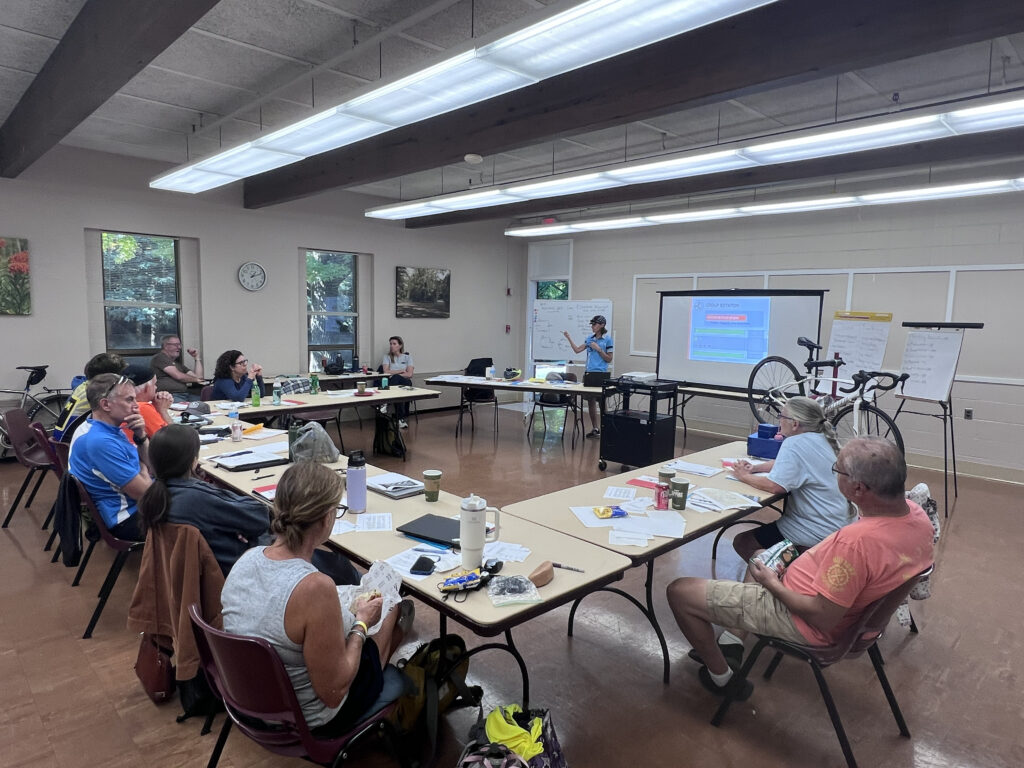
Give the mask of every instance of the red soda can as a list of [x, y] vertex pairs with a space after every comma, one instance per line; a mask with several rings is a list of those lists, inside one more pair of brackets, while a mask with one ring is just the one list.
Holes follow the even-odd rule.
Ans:
[[660, 510], [667, 510], [669, 507], [669, 483], [658, 482], [656, 486], [655, 493], [655, 509]]

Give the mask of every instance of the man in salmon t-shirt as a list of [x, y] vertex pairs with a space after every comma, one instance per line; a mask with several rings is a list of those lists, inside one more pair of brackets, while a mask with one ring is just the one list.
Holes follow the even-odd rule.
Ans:
[[[858, 507], [860, 519], [836, 531], [795, 560], [781, 577], [755, 559], [751, 562], [749, 571], [755, 582], [747, 583], [686, 577], [674, 580], [667, 589], [669, 603], [682, 631], [704, 663], [698, 674], [705, 689], [723, 695], [742, 655], [730, 655], [729, 663], [716, 640], [713, 624], [769, 635], [803, 645], [829, 645], [859, 618], [866, 607], [933, 564], [933, 529], [923, 509], [905, 499], [906, 465], [902, 453], [891, 443], [879, 437], [857, 438], [844, 445], [833, 468], [841, 493]], [[753, 686], [748, 679], [736, 698], [748, 698]]]

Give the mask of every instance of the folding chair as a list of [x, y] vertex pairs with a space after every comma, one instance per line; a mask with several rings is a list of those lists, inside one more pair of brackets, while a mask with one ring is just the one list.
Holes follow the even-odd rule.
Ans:
[[35, 434], [31, 428], [27, 414], [23, 409], [15, 408], [5, 412], [4, 418], [9, 438], [13, 446], [17, 460], [28, 470], [20, 489], [4, 520], [2, 527], [7, 528], [35, 472], [40, 471], [37, 481], [25, 504], [25, 508], [30, 507], [46, 474], [52, 467], [49, 457], [44, 449], [38, 442]]
[[207, 767], [216, 767], [233, 724], [247, 736], [274, 754], [303, 758], [322, 765], [339, 766], [347, 759], [349, 747], [365, 734], [376, 732], [382, 733], [393, 755], [404, 765], [396, 750], [394, 727], [389, 719], [398, 703], [392, 702], [370, 714], [343, 736], [331, 739], [317, 739], [310, 731], [283, 663], [275, 650], [264, 639], [236, 635], [215, 629], [203, 620], [196, 603], [188, 607], [202, 667], [215, 692], [221, 697], [228, 713]]
[[[83, 635], [83, 639], [90, 638], [123, 566], [130, 553], [141, 550], [145, 542], [120, 539], [110, 533], [87, 490], [78, 478], [74, 478], [81, 500], [87, 508], [100, 537], [116, 554], [110, 568], [98, 594], [98, 604]], [[78, 586], [97, 541], [92, 539], [84, 554], [72, 586]]]
[[846, 658], [855, 658], [867, 651], [902, 736], [909, 738], [910, 733], [883, 668], [884, 663], [877, 642], [898, 607], [917, 583], [933, 571], [930, 567], [877, 600], [866, 608], [859, 621], [850, 627], [832, 646], [810, 646], [794, 644], [778, 638], [758, 635], [758, 640], [742, 667], [736, 674], [736, 682], [728, 687], [728, 692], [711, 721], [716, 726], [720, 725], [735, 696], [735, 692], [743, 689], [743, 683], [763, 649], [770, 646], [777, 651], [764, 673], [764, 678], [769, 680], [785, 654], [806, 661], [813, 671], [849, 768], [856, 768], [856, 762], [829, 687], [823, 674], [824, 668]]

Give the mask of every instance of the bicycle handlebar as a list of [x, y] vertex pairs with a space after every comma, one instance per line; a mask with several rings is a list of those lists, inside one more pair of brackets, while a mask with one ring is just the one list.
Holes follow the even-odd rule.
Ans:
[[[870, 372], [861, 370], [851, 376], [852, 386], [848, 388], [839, 387], [842, 393], [849, 394], [859, 389], [863, 395], [866, 385], [874, 379], [876, 383], [872, 389], [883, 392], [891, 390], [909, 378], [909, 374], [905, 373], [898, 375], [888, 372], [878, 371]], [[881, 379], [888, 379], [889, 383], [884, 383]]]

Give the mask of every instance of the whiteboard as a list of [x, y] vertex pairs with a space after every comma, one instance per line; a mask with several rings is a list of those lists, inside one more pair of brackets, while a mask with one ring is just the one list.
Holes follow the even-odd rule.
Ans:
[[845, 364], [839, 370], [839, 377], [848, 379], [861, 370], [870, 371], [881, 371], [887, 345], [892, 313], [836, 312], [834, 317], [827, 354], [823, 359], [832, 360], [837, 352]]
[[910, 374], [903, 391], [903, 396], [938, 402], [948, 401], [952, 383], [956, 370], [963, 337], [963, 329], [951, 331], [912, 331], [908, 334], [902, 362], [901, 371]]
[[586, 360], [586, 351], [575, 354], [562, 332], [568, 331], [574, 342], [579, 345], [591, 334], [590, 319], [596, 315], [602, 315], [607, 319], [606, 328], [610, 334], [613, 328], [612, 303], [610, 299], [595, 299], [583, 301], [546, 300], [535, 300], [533, 305], [532, 324], [532, 358], [536, 361]]

